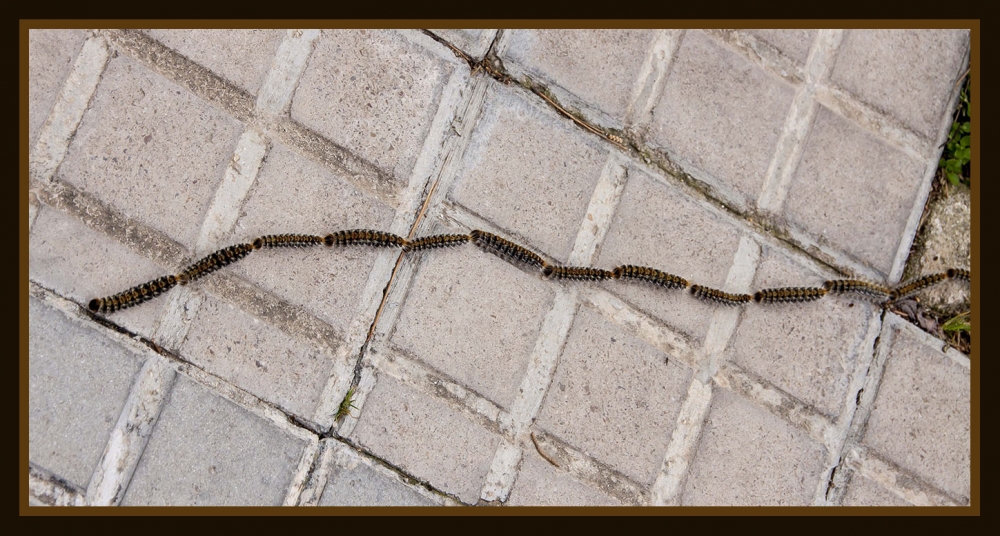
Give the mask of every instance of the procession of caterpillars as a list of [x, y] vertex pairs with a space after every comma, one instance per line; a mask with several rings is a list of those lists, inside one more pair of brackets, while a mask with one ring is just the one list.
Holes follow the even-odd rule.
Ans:
[[948, 280], [970, 281], [970, 270], [953, 268], [941, 273], [927, 275], [890, 289], [874, 283], [853, 279], [828, 280], [822, 287], [788, 287], [763, 289], [751, 294], [739, 294], [692, 283], [681, 277], [646, 266], [623, 265], [610, 270], [586, 267], [552, 265], [527, 248], [497, 235], [477, 229], [467, 234], [444, 234], [408, 240], [391, 233], [364, 229], [334, 232], [325, 236], [298, 234], [265, 235], [247, 243], [230, 246], [202, 258], [175, 275], [167, 275], [111, 296], [90, 300], [89, 309], [95, 312], [109, 313], [137, 305], [156, 297], [177, 285], [185, 285], [244, 258], [255, 250], [265, 248], [327, 246], [362, 246], [400, 248], [408, 254], [431, 249], [460, 246], [470, 241], [481, 249], [502, 258], [540, 270], [544, 277], [552, 279], [592, 281], [615, 280], [635, 280], [668, 289], [687, 290], [693, 297], [713, 303], [730, 306], [741, 306], [749, 303], [768, 304], [811, 302], [829, 295], [854, 295], [883, 306], [912, 295]]

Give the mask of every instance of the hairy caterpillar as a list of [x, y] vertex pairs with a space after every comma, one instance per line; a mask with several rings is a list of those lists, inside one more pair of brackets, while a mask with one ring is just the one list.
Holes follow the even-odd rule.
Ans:
[[201, 259], [188, 267], [176, 277], [181, 285], [185, 285], [189, 282], [195, 281], [208, 274], [223, 267], [233, 263], [245, 257], [254, 250], [254, 245], [249, 243], [234, 245], [217, 251]]
[[499, 256], [523, 263], [541, 268], [547, 265], [545, 261], [538, 255], [524, 247], [496, 235], [478, 229], [471, 231], [470, 236], [471, 240], [481, 249], [486, 250]]
[[823, 287], [828, 293], [839, 294], [851, 293], [860, 295], [876, 301], [883, 301], [889, 296], [890, 291], [884, 287], [864, 281], [858, 280], [829, 280], [824, 283]]
[[98, 312], [112, 312], [139, 304], [151, 299], [168, 290], [178, 283], [178, 279], [173, 275], [168, 275], [134, 287], [118, 294], [104, 298], [94, 299], [89, 302], [88, 306], [91, 311]]
[[547, 277], [551, 277], [559, 279], [586, 280], [607, 280], [613, 278], [613, 272], [607, 270], [584, 267], [573, 267], [546, 265], [543, 269], [543, 274]]
[[782, 288], [766, 289], [756, 292], [753, 296], [754, 303], [772, 303], [795, 302], [802, 302], [813, 301], [821, 298], [827, 294], [827, 290], [823, 288], [805, 287], [786, 287]]
[[946, 273], [949, 279], [958, 279], [966, 282], [970, 282], [970, 272], [969, 270], [954, 268], [949, 268]]
[[616, 267], [612, 272], [613, 279], [635, 279], [651, 283], [671, 289], [683, 289], [691, 285], [688, 281], [680, 277], [651, 268], [641, 266], [627, 265]]
[[326, 246], [367, 245], [378, 247], [405, 247], [407, 243], [403, 238], [391, 233], [365, 229], [354, 229], [356, 230], [339, 231], [325, 236], [323, 241]]
[[280, 235], [268, 235], [257, 238], [253, 243], [253, 249], [260, 249], [263, 247], [303, 247], [317, 245], [325, 243], [323, 237], [311, 235], [295, 234], [282, 234]]
[[403, 247], [404, 251], [411, 252], [426, 249], [457, 246], [466, 243], [472, 238], [468, 235], [450, 234], [444, 234], [442, 235], [436, 235], [422, 238], [409, 242]]
[[907, 284], [897, 287], [890, 292], [890, 300], [894, 301], [928, 288], [941, 282], [947, 279], [947, 273], [938, 273], [921, 277]]
[[747, 303], [753, 298], [747, 294], [731, 294], [715, 289], [699, 285], [691, 285], [690, 292], [696, 297], [705, 300], [714, 301], [724, 305], [734, 306]]

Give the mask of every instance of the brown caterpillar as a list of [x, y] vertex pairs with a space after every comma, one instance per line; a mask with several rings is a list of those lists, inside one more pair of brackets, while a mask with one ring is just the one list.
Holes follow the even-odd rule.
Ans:
[[104, 298], [94, 299], [89, 302], [88, 306], [91, 311], [107, 313], [137, 305], [149, 300], [170, 289], [178, 283], [178, 279], [173, 275], [168, 275], [134, 287], [115, 295]]
[[245, 257], [254, 250], [254, 245], [250, 243], [234, 245], [217, 251], [188, 266], [182, 273], [177, 276], [178, 281], [181, 285], [185, 285], [223, 267], [233, 263]]
[[524, 247], [496, 235], [483, 231], [477, 229], [470, 232], [470, 237], [473, 242], [482, 249], [486, 250], [499, 256], [541, 268], [546, 265], [545, 261], [538, 255]]
[[409, 242], [403, 247], [404, 251], [411, 252], [426, 249], [457, 246], [466, 243], [471, 239], [469, 235], [449, 234], [437, 235], [422, 238]]
[[958, 279], [966, 282], [970, 282], [970, 271], [968, 270], [955, 268], [951, 268], [947, 270], [946, 274], [949, 279]]
[[403, 238], [391, 233], [365, 229], [356, 229], [354, 230], [340, 231], [326, 235], [323, 239], [323, 243], [327, 246], [367, 245], [377, 247], [406, 247], [407, 241]]
[[641, 266], [627, 265], [616, 267], [612, 272], [613, 279], [633, 279], [651, 283], [671, 289], [684, 289], [691, 285], [689, 282], [681, 277], [670, 274], [651, 268]]
[[829, 293], [838, 294], [853, 293], [877, 301], [883, 301], [889, 296], [890, 291], [884, 287], [864, 281], [858, 280], [829, 280], [824, 283], [823, 288]]
[[607, 270], [592, 268], [545, 265], [543, 269], [543, 274], [547, 277], [551, 277], [559, 279], [584, 280], [607, 280], [613, 278], [613, 272]]
[[699, 285], [691, 285], [690, 292], [696, 297], [705, 300], [715, 301], [721, 304], [733, 306], [740, 305], [747, 303], [753, 298], [747, 294], [731, 294], [715, 289]]
[[824, 288], [804, 287], [786, 287], [782, 288], [766, 289], [756, 292], [753, 296], [754, 303], [780, 303], [805, 302], [817, 300], [825, 296], [828, 292]]
[[907, 284], [897, 287], [890, 292], [890, 300], [894, 301], [928, 288], [941, 282], [947, 279], [947, 273], [938, 273], [921, 277]]
[[295, 234], [282, 234], [280, 235], [268, 235], [257, 238], [253, 243], [253, 249], [260, 249], [263, 247], [303, 247], [317, 245], [325, 243], [323, 237], [311, 235]]

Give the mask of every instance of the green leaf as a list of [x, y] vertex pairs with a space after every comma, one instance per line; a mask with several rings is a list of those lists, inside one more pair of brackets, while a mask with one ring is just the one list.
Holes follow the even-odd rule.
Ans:
[[969, 312], [964, 312], [950, 319], [942, 325], [942, 329], [949, 332], [964, 331], [968, 332], [971, 330], [971, 326], [969, 322]]

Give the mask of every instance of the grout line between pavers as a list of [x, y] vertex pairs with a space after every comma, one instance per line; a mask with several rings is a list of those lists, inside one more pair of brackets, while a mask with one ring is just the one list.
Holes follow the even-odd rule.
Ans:
[[32, 179], [38, 181], [47, 181], [51, 180], [65, 156], [99, 83], [109, 59], [109, 50], [103, 36], [90, 36], [84, 44], [64, 84], [48, 117], [42, 127], [35, 145], [29, 156], [29, 174]]
[[806, 76], [807, 69], [800, 66], [798, 61], [791, 58], [774, 45], [746, 30], [718, 29], [706, 29], [700, 30], [705, 34], [719, 41], [726, 43], [747, 59], [764, 70], [792, 84], [800, 84]]
[[298, 506], [303, 493], [309, 483], [311, 475], [314, 470], [319, 459], [320, 449], [319, 438], [313, 435], [309, 440], [302, 452], [300, 459], [292, 480], [287, 488], [285, 497], [282, 504], [284, 506]]
[[659, 30], [648, 51], [641, 68], [625, 116], [625, 123], [626, 129], [637, 126], [646, 125], [654, 107], [661, 96], [672, 62], [685, 30]]
[[320, 36], [320, 31], [315, 29], [289, 29], [279, 46], [272, 61], [271, 66], [259, 91], [256, 102], [257, 112], [278, 116], [287, 114], [290, 106], [293, 95], [313, 49], [313, 42]]
[[175, 370], [160, 356], [148, 353], [136, 380], [132, 385], [125, 404], [111, 433], [101, 458], [91, 477], [86, 494], [88, 504], [98, 506], [116, 506], [121, 503], [151, 434], [173, 386], [176, 374]]
[[300, 491], [297, 502], [297, 506], [316, 506], [321, 499], [329, 480], [332, 467], [333, 447], [337, 441], [330, 439], [320, 439], [318, 443], [318, 449], [312, 469]]
[[535, 433], [535, 439], [543, 450], [560, 465], [560, 469], [574, 476], [577, 480], [584, 482], [628, 506], [640, 506], [648, 503], [648, 493], [643, 484], [636, 481], [631, 477], [577, 449], [559, 437], [548, 433]]
[[328, 444], [327, 451], [329, 452], [330, 466], [340, 469], [349, 468], [358, 464], [364, 465], [377, 474], [394, 481], [425, 498], [435, 503], [439, 506], [457, 506], [463, 504], [444, 494], [420, 485], [416, 485], [407, 481], [408, 478], [417, 481], [393, 468], [387, 466], [381, 461], [361, 451], [352, 448], [347, 444], [331, 439], [323, 440]]
[[844, 462], [854, 473], [870, 480], [897, 496], [917, 506], [964, 506], [968, 504], [959, 501], [916, 476], [908, 473], [889, 461], [881, 458], [873, 450], [860, 445], [853, 445], [845, 451]]
[[28, 476], [28, 498], [29, 506], [87, 506], [85, 491], [36, 464], [29, 461]]
[[682, 486], [690, 465], [696, 454], [696, 450], [700, 442], [700, 436], [710, 409], [713, 395], [711, 383], [703, 383], [693, 376], [688, 391], [677, 418], [659, 473], [650, 489], [650, 504], [656, 506], [675, 506], [680, 504], [680, 495], [683, 490]]

